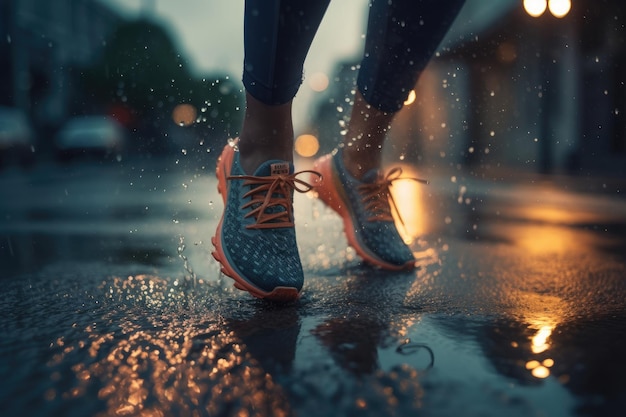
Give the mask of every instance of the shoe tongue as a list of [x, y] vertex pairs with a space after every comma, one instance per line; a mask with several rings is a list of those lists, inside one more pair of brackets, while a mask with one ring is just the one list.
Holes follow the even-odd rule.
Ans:
[[283, 175], [287, 175], [293, 173], [294, 169], [293, 164], [287, 161], [277, 160], [269, 160], [260, 165], [255, 171], [254, 176], [262, 176]]

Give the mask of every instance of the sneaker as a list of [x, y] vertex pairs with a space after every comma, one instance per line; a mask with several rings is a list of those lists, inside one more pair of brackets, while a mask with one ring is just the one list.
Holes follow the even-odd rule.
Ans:
[[254, 175], [245, 175], [239, 161], [239, 154], [235, 141], [225, 146], [217, 165], [218, 190], [224, 201], [224, 211], [212, 241], [215, 248], [211, 255], [222, 265], [221, 272], [235, 280], [235, 288], [247, 291], [255, 297], [278, 301], [290, 301], [298, 298], [303, 285], [303, 272], [297, 246], [293, 215], [293, 191], [307, 192], [313, 187], [297, 178], [292, 163], [279, 160], [270, 160], [259, 166]]
[[[401, 172], [400, 168], [395, 168], [385, 177], [380, 170], [373, 169], [365, 173], [360, 181], [347, 172], [343, 162], [341, 149], [324, 156], [314, 162], [314, 169], [320, 173], [322, 180], [314, 185], [319, 198], [343, 218], [344, 229], [348, 242], [362, 259], [368, 263], [383, 269], [396, 271], [416, 268], [416, 260], [412, 252], [399, 234], [392, 216], [391, 207], [393, 203], [389, 188], [393, 180], [397, 179]], [[420, 182], [426, 181], [414, 179]]]

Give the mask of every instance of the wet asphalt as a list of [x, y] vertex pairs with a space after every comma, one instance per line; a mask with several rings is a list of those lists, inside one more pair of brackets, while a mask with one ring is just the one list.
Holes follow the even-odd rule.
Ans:
[[626, 406], [626, 194], [624, 181], [597, 178], [495, 174], [484, 177], [458, 170], [414, 173], [431, 181], [429, 186], [397, 185], [396, 196], [405, 235], [421, 263], [418, 271], [388, 274], [362, 264], [343, 236], [339, 218], [310, 195], [295, 196], [296, 227], [306, 280], [301, 300], [288, 306], [263, 302], [233, 288], [211, 256], [211, 238], [223, 209], [211, 164], [189, 167], [174, 158], [106, 163], [43, 164], [26, 171], [10, 168], [0, 173], [0, 382], [0, 409], [3, 416], [91, 415], [210, 416], [349, 416], [356, 415], [391, 416], [621, 416]]

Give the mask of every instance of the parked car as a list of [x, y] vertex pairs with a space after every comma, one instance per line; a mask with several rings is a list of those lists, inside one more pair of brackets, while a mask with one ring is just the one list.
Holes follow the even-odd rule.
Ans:
[[66, 160], [77, 157], [84, 156], [109, 157], [120, 154], [125, 148], [126, 136], [124, 128], [114, 119], [110, 117], [102, 115], [95, 116], [81, 116], [72, 118], [61, 128], [56, 137], [55, 143], [58, 155], [62, 160]]
[[17, 163], [24, 166], [30, 165], [34, 160], [34, 132], [27, 117], [21, 110], [8, 107], [0, 107], [0, 168], [6, 165]]

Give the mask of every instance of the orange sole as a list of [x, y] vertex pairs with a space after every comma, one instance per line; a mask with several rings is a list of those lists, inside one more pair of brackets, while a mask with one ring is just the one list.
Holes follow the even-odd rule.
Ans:
[[356, 231], [348, 206], [345, 202], [348, 198], [342, 195], [338, 192], [339, 186], [325, 186], [324, 181], [339, 181], [333, 173], [333, 164], [331, 155], [326, 155], [315, 161], [313, 169], [322, 175], [322, 181], [318, 182], [315, 188], [319, 198], [329, 207], [339, 214], [343, 221], [344, 232], [349, 244], [364, 261], [379, 268], [392, 271], [412, 270], [416, 267], [415, 262], [408, 262], [402, 265], [396, 265], [385, 262], [376, 257], [361, 245], [356, 235]]
[[[215, 249], [212, 253], [213, 258], [221, 264], [221, 272], [235, 281], [234, 286], [238, 289], [248, 292], [255, 297], [272, 301], [283, 302], [293, 301], [299, 298], [300, 293], [295, 287], [276, 287], [270, 292], [265, 291], [257, 287], [240, 276], [230, 264], [222, 246], [221, 237], [222, 229], [222, 225], [225, 213], [223, 213], [217, 227], [215, 235], [210, 239]], [[230, 174], [229, 170], [232, 165], [234, 157], [234, 147], [227, 144], [218, 160], [216, 172], [218, 183], [218, 192], [222, 197], [225, 207], [227, 199], [227, 178]]]

